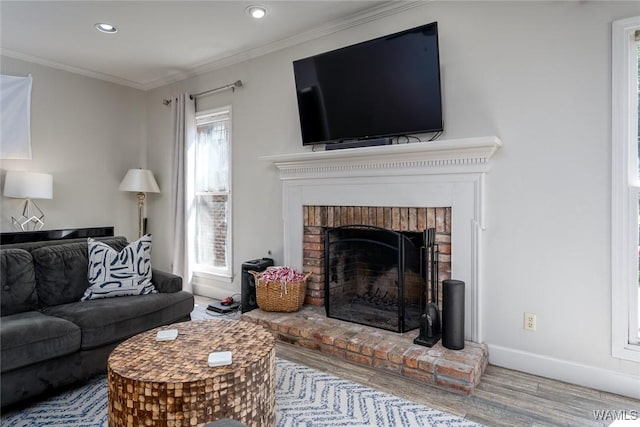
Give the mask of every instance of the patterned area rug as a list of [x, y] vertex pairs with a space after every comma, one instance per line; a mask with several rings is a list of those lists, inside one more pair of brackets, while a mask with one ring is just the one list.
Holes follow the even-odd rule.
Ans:
[[[277, 427], [347, 426], [351, 427], [444, 426], [479, 426], [465, 419], [432, 409], [301, 365], [278, 358], [276, 374], [276, 399]], [[2, 415], [0, 422], [1, 427], [18, 426], [54, 426], [97, 427], [107, 426], [107, 395], [106, 378], [102, 376], [77, 389], [72, 390], [38, 403], [23, 410]]]

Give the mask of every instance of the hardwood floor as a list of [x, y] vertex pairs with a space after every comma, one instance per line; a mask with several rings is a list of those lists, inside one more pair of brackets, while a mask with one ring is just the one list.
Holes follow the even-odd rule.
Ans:
[[[276, 353], [278, 357], [308, 366], [436, 409], [455, 414], [488, 426], [600, 426], [612, 424], [612, 420], [604, 421], [595, 421], [594, 410], [627, 410], [628, 418], [632, 417], [632, 410], [640, 411], [640, 401], [625, 397], [560, 382], [490, 365], [481, 380], [474, 394], [470, 396], [459, 395], [433, 387], [429, 387], [400, 376], [349, 363], [318, 352], [284, 343], [278, 342]], [[640, 425], [640, 421], [636, 421], [633, 425]]]
[[[350, 363], [313, 350], [278, 342], [276, 349], [277, 356], [352, 381], [443, 411], [451, 413], [488, 426], [608, 426], [614, 422], [615, 412], [604, 413], [609, 416], [603, 420], [597, 420], [593, 411], [617, 411], [618, 415], [626, 414], [627, 421], [614, 423], [615, 427], [640, 426], [640, 419], [631, 420], [640, 414], [640, 401], [622, 396], [565, 383], [490, 365], [484, 374], [474, 394], [470, 396], [460, 395], [416, 382], [401, 376]], [[197, 307], [192, 318], [213, 318], [203, 313], [208, 301], [197, 298]]]

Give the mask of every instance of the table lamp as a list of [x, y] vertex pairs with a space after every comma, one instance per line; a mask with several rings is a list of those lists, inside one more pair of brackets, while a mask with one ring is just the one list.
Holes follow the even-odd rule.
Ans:
[[142, 237], [144, 230], [144, 224], [143, 213], [145, 198], [145, 193], [159, 193], [160, 191], [159, 187], [151, 171], [144, 169], [129, 169], [118, 188], [121, 191], [137, 192], [138, 208], [138, 237]]
[[53, 188], [52, 175], [43, 173], [27, 172], [7, 171], [5, 179], [3, 195], [6, 197], [24, 199], [21, 215], [17, 218], [11, 217], [13, 227], [19, 231], [33, 231], [42, 229], [44, 226], [44, 213], [36, 204], [32, 199], [52, 199]]

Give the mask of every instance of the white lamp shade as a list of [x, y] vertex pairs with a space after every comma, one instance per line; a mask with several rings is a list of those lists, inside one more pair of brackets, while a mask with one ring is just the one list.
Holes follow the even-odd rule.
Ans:
[[159, 187], [151, 171], [143, 169], [129, 169], [118, 188], [121, 191], [126, 191], [148, 193], [146, 192], [155, 193], [159, 193], [160, 191]]
[[5, 178], [4, 189], [3, 193], [5, 197], [29, 199], [52, 199], [53, 193], [53, 186], [52, 175], [43, 173], [27, 172], [7, 171]]

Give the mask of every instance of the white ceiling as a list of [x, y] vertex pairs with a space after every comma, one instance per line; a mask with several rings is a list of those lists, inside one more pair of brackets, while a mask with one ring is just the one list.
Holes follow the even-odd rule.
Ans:
[[[265, 53], [366, 21], [402, 6], [406, 2], [372, 1], [253, 1], [247, 0], [217, 1], [14, 1], [0, 0], [0, 53], [5, 55], [84, 74], [140, 89], [150, 89], [235, 62]], [[244, 10], [254, 3], [268, 8], [267, 17], [261, 20], [252, 19]], [[93, 26], [99, 22], [111, 23], [119, 29], [114, 35], [100, 34]]]

